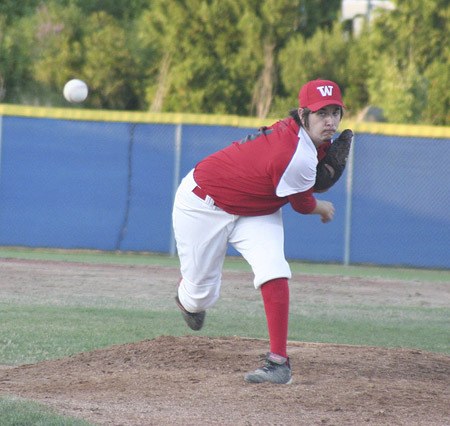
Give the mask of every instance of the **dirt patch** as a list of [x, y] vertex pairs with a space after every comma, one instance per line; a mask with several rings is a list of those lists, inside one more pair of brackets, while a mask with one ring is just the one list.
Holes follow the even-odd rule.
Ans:
[[[162, 337], [155, 339], [75, 355], [67, 358], [14, 367], [0, 368], [0, 394], [8, 394], [35, 400], [56, 408], [59, 412], [85, 419], [99, 425], [172, 425], [176, 424], [259, 425], [450, 425], [450, 356], [423, 351], [291, 342], [289, 346], [294, 382], [287, 386], [245, 384], [242, 375], [258, 366], [268, 348], [267, 341], [241, 338], [210, 338], [202, 336]], [[178, 272], [171, 268], [70, 264], [56, 262], [2, 261], [0, 265], [2, 295], [10, 299], [26, 297], [59, 303], [73, 303], [103, 297], [106, 304], [127, 298], [123, 303], [146, 305], [151, 297], [172, 295]], [[298, 276], [291, 281], [292, 296], [318, 302], [333, 297], [342, 302], [368, 299], [375, 303], [407, 303], [430, 306], [443, 306], [442, 289], [438, 283], [425, 287], [419, 283], [372, 281], [334, 277]], [[226, 272], [223, 296], [225, 301], [237, 296], [254, 300], [258, 299], [251, 287], [251, 274]], [[124, 278], [128, 288], [123, 289]]]
[[291, 343], [289, 348], [295, 380], [293, 384], [284, 386], [245, 384], [242, 374], [255, 367], [256, 360], [263, 355], [268, 345], [265, 341], [234, 338], [218, 339], [188, 336], [183, 337], [161, 337], [154, 340], [119, 346], [78, 355], [65, 359], [23, 366], [0, 372], [0, 390], [48, 404], [67, 414], [83, 418], [101, 425], [169, 425], [177, 424], [262, 425], [274, 424], [291, 425], [305, 424], [376, 425], [446, 425], [450, 419], [449, 392], [450, 363], [448, 357], [419, 351], [318, 344]]

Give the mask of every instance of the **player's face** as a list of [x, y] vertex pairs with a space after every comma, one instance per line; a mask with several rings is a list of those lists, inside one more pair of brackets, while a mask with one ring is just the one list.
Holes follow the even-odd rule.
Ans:
[[311, 112], [309, 116], [309, 127], [306, 129], [309, 135], [316, 146], [318, 146], [331, 139], [334, 134], [337, 130], [341, 119], [341, 110], [339, 106], [333, 105], [329, 105], [315, 112]]

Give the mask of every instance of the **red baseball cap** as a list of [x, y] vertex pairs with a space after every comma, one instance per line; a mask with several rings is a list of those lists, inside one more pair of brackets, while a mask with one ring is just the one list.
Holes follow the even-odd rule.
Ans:
[[308, 108], [314, 112], [328, 105], [338, 105], [344, 108], [346, 108], [342, 101], [342, 95], [339, 87], [335, 82], [328, 80], [321, 80], [317, 79], [308, 82], [302, 87], [299, 93], [299, 106], [302, 108]]

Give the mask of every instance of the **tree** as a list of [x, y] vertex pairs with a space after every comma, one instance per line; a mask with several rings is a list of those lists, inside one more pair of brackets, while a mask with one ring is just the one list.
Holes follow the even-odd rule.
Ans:
[[63, 7], [55, 3], [51, 3], [47, 5], [43, 4], [37, 8], [30, 22], [34, 32], [34, 47], [32, 52], [33, 60], [33, 72], [35, 81], [41, 84], [49, 90], [59, 93], [67, 80], [76, 76], [81, 77], [81, 68], [84, 53], [80, 42], [81, 36], [81, 28], [84, 18], [80, 10], [74, 6]]
[[342, 0], [302, 0], [299, 6], [300, 26], [299, 28], [302, 35], [307, 39], [313, 36], [317, 30], [326, 30], [330, 31], [338, 20], [341, 6]]
[[449, 125], [450, 121], [450, 93], [449, 89], [450, 85], [450, 74], [449, 70], [450, 56], [450, 50], [448, 47], [444, 60], [437, 59], [427, 67], [425, 74], [427, 85], [427, 94], [426, 105], [421, 116], [425, 122], [436, 125]]
[[92, 92], [84, 105], [103, 108], [130, 109], [139, 107], [136, 84], [136, 70], [127, 45], [127, 37], [124, 29], [114, 18], [104, 12], [94, 13], [87, 18], [77, 6], [71, 5], [65, 8], [56, 2], [49, 2], [37, 8], [34, 15], [23, 19], [33, 31], [33, 49], [30, 49], [32, 61], [33, 79], [35, 83], [34, 96], [39, 97], [40, 103], [65, 104], [61, 94], [65, 82], [71, 78], [80, 78], [85, 79]]
[[147, 69], [147, 81], [146, 98], [151, 110], [202, 112], [245, 112], [241, 110], [232, 110], [237, 104], [234, 99], [243, 98], [245, 88], [241, 86], [238, 96], [234, 81], [242, 82], [241, 74], [247, 70], [236, 67], [236, 55], [239, 44], [238, 30], [236, 30], [237, 21], [240, 15], [240, 3], [232, 0], [215, 0], [207, 3], [196, 0], [181, 0], [168, 3], [163, 0], [159, 0], [152, 3], [152, 8], [143, 14], [137, 24], [137, 38], [142, 47], [142, 51]]
[[41, 3], [41, 0], [21, 0], [20, 2], [16, 0], [2, 0], [0, 4], [0, 16], [3, 16], [2, 28], [3, 28], [15, 21], [19, 18], [33, 13], [34, 9]]
[[148, 6], [149, 0], [129, 0], [125, 1], [109, 0], [64, 0], [68, 3], [76, 6], [87, 16], [99, 12], [104, 12], [123, 23], [127, 23], [138, 17]]
[[[444, 90], [444, 95], [440, 97], [444, 102], [439, 104], [440, 111], [445, 108], [445, 98], [448, 104], [448, 87], [443, 82], [448, 80], [448, 70], [450, 66], [448, 47], [450, 4], [445, 0], [412, 0], [408, 2], [398, 1], [394, 11], [380, 13], [369, 32], [369, 41], [371, 48], [369, 62], [373, 71], [368, 79], [370, 90], [370, 102], [390, 112], [387, 117], [390, 121], [405, 122], [420, 122], [424, 120], [442, 124], [448, 123], [448, 117], [436, 119], [427, 104], [432, 103], [437, 90]], [[436, 69], [443, 71], [441, 77], [437, 75]], [[397, 109], [393, 111], [394, 100]], [[437, 66], [436, 61], [442, 62]]]
[[83, 63], [81, 67], [82, 74], [92, 89], [92, 94], [90, 98], [90, 104], [96, 107], [112, 109], [135, 109], [139, 103], [137, 91], [136, 66], [127, 46], [127, 35], [119, 22], [105, 12], [98, 12], [90, 15], [85, 25], [85, 32], [81, 41], [84, 53]]
[[[266, 116], [279, 89], [279, 52], [293, 35], [301, 31], [302, 21], [301, 11], [311, 2], [284, 0], [243, 0], [239, 2], [232, 0], [179, 0], [171, 2], [156, 0], [149, 11], [143, 14], [139, 28], [142, 42], [146, 41], [148, 49], [148, 71], [147, 100], [151, 110], [189, 110], [193, 112], [224, 112], [242, 114], [255, 114], [261, 117]], [[309, 18], [307, 28], [313, 28], [313, 20]], [[155, 63], [159, 64], [156, 71]]]
[[0, 17], [2, 24], [0, 31], [0, 78], [2, 86], [2, 101], [6, 102], [21, 103], [35, 103], [37, 99], [37, 89], [38, 85], [34, 78], [33, 70], [35, 39], [35, 26], [32, 17], [13, 18], [14, 24], [7, 25], [8, 17]]
[[300, 7], [302, 2], [296, 1], [267, 0], [260, 2], [260, 8], [248, 9], [251, 20], [260, 24], [258, 25], [253, 25], [252, 29], [254, 34], [250, 39], [253, 43], [254, 54], [259, 54], [260, 68], [253, 91], [251, 110], [259, 117], [263, 117], [267, 116], [271, 106], [277, 83], [279, 71], [278, 61], [278, 53], [288, 41], [290, 37], [298, 31], [300, 20]]
[[446, 0], [419, 0], [401, 1], [397, 0], [395, 9], [391, 11], [379, 11], [373, 25], [370, 29], [372, 35], [371, 40], [374, 53], [383, 52], [395, 57], [400, 61], [399, 65], [402, 66], [411, 62], [417, 65], [419, 72], [423, 72], [436, 58], [442, 55], [449, 42], [449, 31], [450, 3]]
[[407, 69], [399, 68], [397, 60], [387, 55], [384, 55], [378, 58], [378, 67], [374, 70], [373, 74], [368, 80], [368, 84], [371, 103], [382, 108], [385, 116], [389, 121], [399, 123], [416, 123], [424, 106], [425, 93], [424, 78], [417, 72], [417, 68], [411, 63]]
[[286, 46], [280, 54], [281, 80], [287, 96], [279, 99], [271, 112], [272, 115], [279, 115], [298, 105], [297, 97], [300, 87], [309, 80], [320, 78], [336, 81], [340, 86], [344, 94], [350, 79], [347, 70], [347, 60], [348, 42], [345, 38], [339, 24], [335, 24], [331, 31], [324, 29], [318, 29], [312, 38], [306, 40], [301, 34], [291, 38]]
[[307, 80], [320, 77], [336, 80], [343, 89], [344, 100], [352, 116], [369, 104], [384, 108], [391, 121], [448, 124], [449, 96], [448, 92], [450, 63], [449, 40], [450, 5], [447, 0], [395, 0], [396, 8], [392, 11], [377, 10], [373, 20], [357, 38], [345, 33], [339, 21], [340, 0], [176, 0], [132, 0], [123, 4], [108, 0], [3, 0], [0, 5], [0, 101], [53, 105], [64, 105], [60, 90], [67, 79], [75, 77], [86, 79], [92, 91], [85, 105], [103, 108], [238, 114], [242, 115], [279, 116], [296, 105], [299, 87]]

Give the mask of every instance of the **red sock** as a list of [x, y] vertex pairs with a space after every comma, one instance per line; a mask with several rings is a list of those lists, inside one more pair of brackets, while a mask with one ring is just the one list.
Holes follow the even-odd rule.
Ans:
[[261, 286], [261, 290], [266, 316], [270, 345], [270, 351], [287, 358], [287, 339], [288, 331], [289, 309], [289, 287], [287, 278], [279, 278], [266, 282]]

